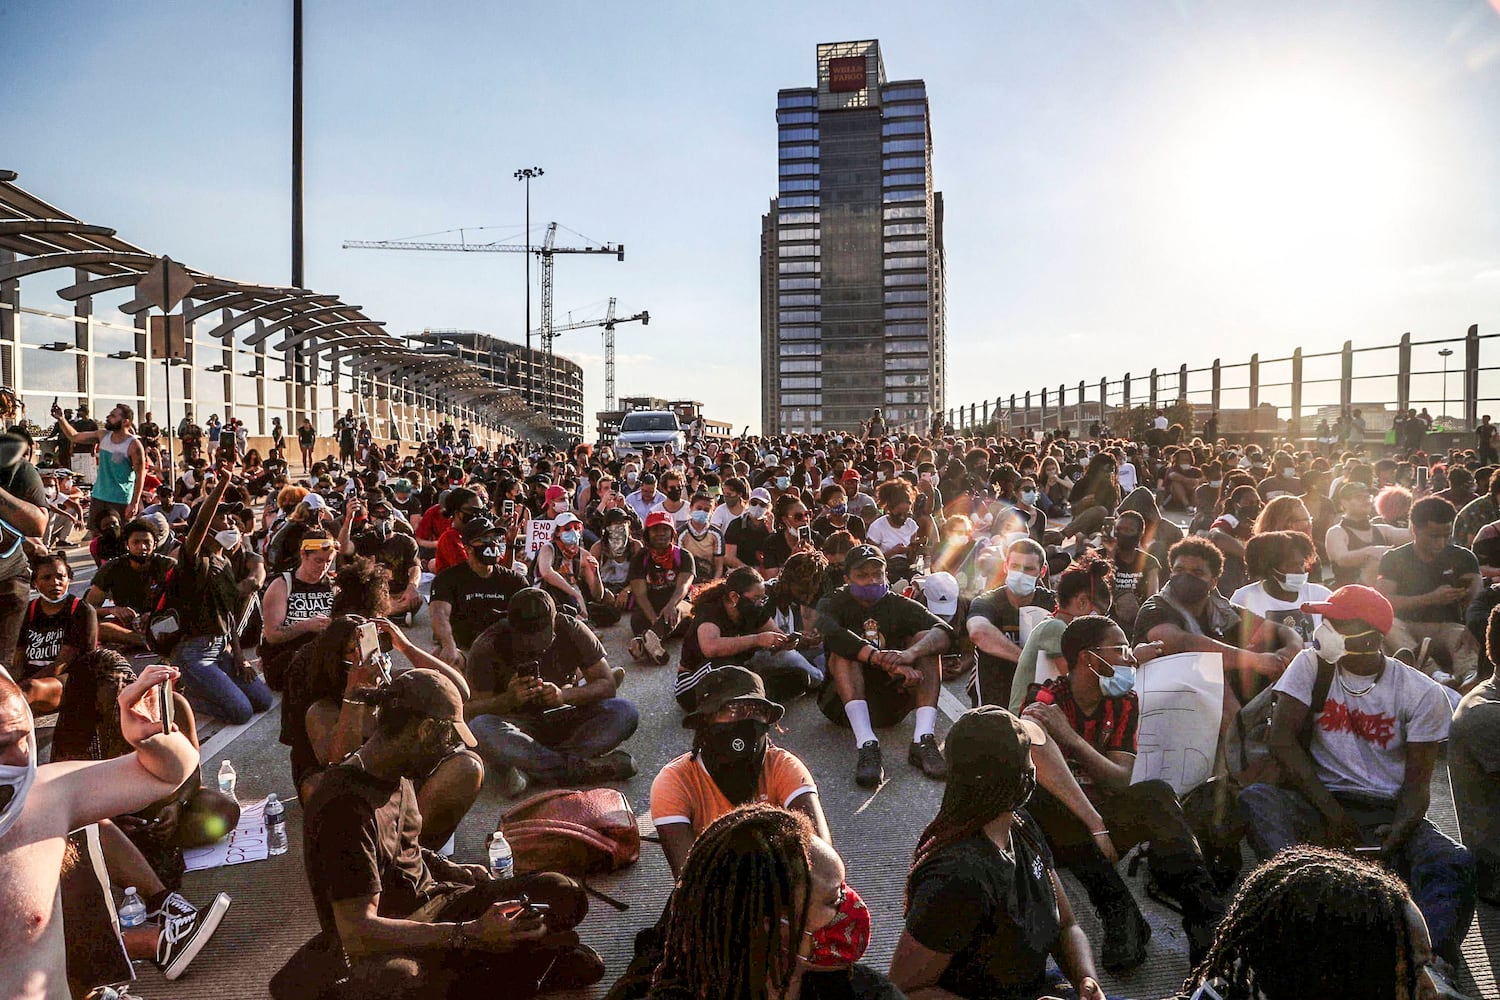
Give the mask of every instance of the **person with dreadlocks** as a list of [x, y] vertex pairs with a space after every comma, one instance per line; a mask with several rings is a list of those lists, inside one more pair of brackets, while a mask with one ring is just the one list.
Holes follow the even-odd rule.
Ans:
[[648, 1000], [901, 1000], [901, 993], [886, 976], [860, 963], [870, 938], [870, 913], [846, 879], [843, 861], [807, 817], [766, 803], [739, 808], [718, 819], [703, 832], [684, 866], [666, 926], [663, 955]]
[[1361, 1000], [1435, 1000], [1440, 996], [1457, 997], [1434, 966], [1431, 944], [1425, 920], [1400, 880], [1382, 868], [1340, 852], [1301, 845], [1284, 851], [1252, 872], [1239, 889], [1208, 952], [1183, 985], [1179, 998], [1216, 996], [1226, 1000], [1300, 1000], [1311, 997], [1357, 997]]
[[[1048, 995], [1074, 1000], [1104, 1000], [1088, 940], [1077, 923], [1039, 825], [1023, 810], [1038, 782], [1031, 752], [1049, 742], [1040, 725], [988, 704], [964, 713], [949, 731], [944, 753], [950, 773], [939, 813], [920, 835], [907, 881], [905, 927], [890, 964], [890, 979], [913, 1000], [948, 1000], [955, 997], [995, 1000], [1033, 1000]], [[1056, 962], [1059, 972], [1049, 972], [1048, 956]]]
[[1151, 930], [1115, 866], [1119, 855], [1139, 843], [1150, 843], [1150, 872], [1157, 885], [1180, 909], [1192, 959], [1204, 954], [1223, 910], [1199, 847], [1171, 785], [1159, 780], [1132, 782], [1140, 704], [1133, 689], [1136, 664], [1122, 628], [1103, 614], [1084, 614], [1067, 623], [1059, 642], [1065, 673], [1042, 684], [1029, 698], [1023, 717], [1038, 723], [1061, 749], [1072, 770], [1061, 780], [1077, 785], [1097, 809], [1102, 821], [1097, 827], [1055, 797], [1049, 785], [1031, 803], [1031, 813], [1043, 829], [1058, 860], [1082, 881], [1105, 929], [1101, 962], [1110, 971], [1130, 968], [1144, 961]]

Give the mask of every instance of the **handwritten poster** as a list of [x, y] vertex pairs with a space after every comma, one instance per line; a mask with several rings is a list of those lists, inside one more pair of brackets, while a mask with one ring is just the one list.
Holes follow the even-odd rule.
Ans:
[[264, 818], [265, 798], [251, 803], [241, 803], [241, 815], [238, 825], [219, 841], [207, 847], [183, 850], [186, 871], [190, 872], [263, 860], [269, 857]]
[[1137, 753], [1131, 782], [1161, 779], [1170, 784], [1180, 797], [1207, 780], [1212, 774], [1222, 716], [1224, 683], [1222, 653], [1180, 653], [1156, 658], [1141, 666], [1137, 675], [1136, 690], [1140, 700]]
[[528, 521], [527, 538], [527, 559], [534, 561], [542, 545], [552, 540], [556, 524], [555, 520], [532, 519]]

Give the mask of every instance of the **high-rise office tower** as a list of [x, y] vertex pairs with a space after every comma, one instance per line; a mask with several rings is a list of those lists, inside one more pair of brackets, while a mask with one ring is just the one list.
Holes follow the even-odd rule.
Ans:
[[946, 375], [942, 195], [932, 189], [930, 109], [922, 80], [887, 81], [877, 40], [822, 44], [817, 47], [817, 87], [779, 90], [777, 108], [779, 193], [761, 223], [763, 426], [767, 433], [852, 429], [878, 406], [892, 426], [913, 422], [926, 426], [942, 410]]

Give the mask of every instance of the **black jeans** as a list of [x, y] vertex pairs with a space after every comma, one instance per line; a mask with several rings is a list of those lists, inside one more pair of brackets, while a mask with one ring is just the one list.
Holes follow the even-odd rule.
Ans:
[[[1096, 805], [1117, 851], [1122, 856], [1138, 843], [1150, 844], [1150, 868], [1158, 884], [1183, 910], [1185, 919], [1197, 922], [1216, 920], [1223, 912], [1198, 844], [1172, 788], [1162, 780], [1135, 783], [1120, 791], [1101, 795]], [[1117, 868], [1104, 857], [1084, 824], [1058, 800], [1039, 788], [1026, 808], [1044, 829], [1057, 863], [1073, 871], [1102, 915], [1135, 904]]]
[[433, 901], [406, 919], [427, 922], [456, 923], [474, 920], [494, 902], [513, 900], [525, 893], [533, 902], [545, 903], [551, 908], [546, 919], [548, 936], [539, 942], [527, 943], [505, 954], [474, 950], [426, 950], [384, 955], [350, 964], [349, 982], [336, 994], [341, 997], [379, 997], [383, 1000], [430, 1000], [474, 996], [476, 984], [485, 983], [500, 987], [507, 998], [530, 998], [554, 964], [568, 962], [578, 939], [574, 930], [587, 913], [587, 895], [576, 881], [556, 873], [538, 873], [466, 887]]

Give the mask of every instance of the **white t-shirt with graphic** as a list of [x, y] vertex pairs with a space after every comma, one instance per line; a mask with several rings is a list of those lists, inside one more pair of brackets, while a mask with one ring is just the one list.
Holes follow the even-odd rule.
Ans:
[[1304, 645], [1309, 644], [1315, 630], [1322, 624], [1322, 616], [1301, 611], [1302, 603], [1319, 603], [1327, 601], [1332, 592], [1321, 584], [1305, 583], [1294, 601], [1283, 601], [1268, 594], [1260, 581], [1240, 588], [1230, 598], [1231, 603], [1245, 608], [1273, 623], [1286, 625], [1301, 636]]
[[[1404, 781], [1407, 743], [1436, 743], [1448, 738], [1452, 710], [1440, 684], [1415, 669], [1387, 656], [1385, 668], [1374, 687], [1358, 697], [1348, 691], [1365, 691], [1372, 679], [1336, 671], [1323, 710], [1317, 717], [1309, 750], [1319, 780], [1330, 792], [1352, 792], [1395, 798]], [[1317, 671], [1316, 654], [1310, 649], [1297, 654], [1275, 686], [1276, 690], [1309, 705]]]

